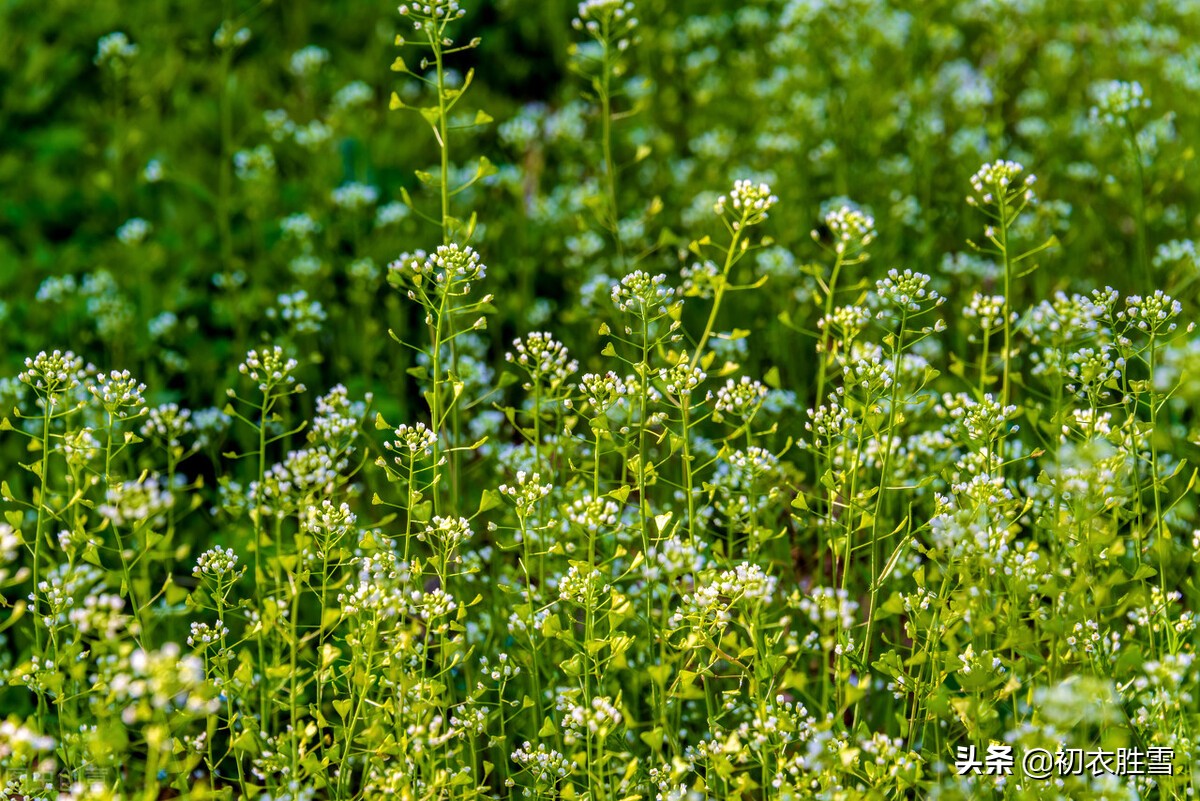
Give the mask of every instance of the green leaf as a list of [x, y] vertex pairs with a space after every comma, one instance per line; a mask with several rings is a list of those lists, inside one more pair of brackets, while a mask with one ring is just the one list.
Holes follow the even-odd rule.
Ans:
[[480, 499], [479, 507], [476, 513], [478, 515], [502, 505], [502, 499], [499, 493], [490, 489], [484, 489]]
[[418, 109], [419, 112], [428, 123], [436, 129], [440, 119], [440, 110], [436, 107], [426, 107]]
[[626, 503], [629, 495], [633, 488], [629, 485], [625, 485], [608, 493], [609, 497], [610, 497], [622, 504]]
[[642, 732], [639, 736], [642, 741], [655, 752], [661, 751], [665, 737], [662, 728], [656, 728], [650, 731]]
[[17, 623], [24, 615], [27, 609], [27, 604], [25, 600], [19, 600], [13, 604], [12, 609], [7, 620], [0, 624], [0, 633]]
[[1151, 566], [1144, 564], [1140, 564], [1134, 573], [1130, 577], [1130, 581], [1139, 581], [1153, 577], [1157, 575], [1157, 571]]
[[425, 501], [415, 505], [410, 511], [411, 518], [416, 522], [426, 522], [431, 519], [432, 511], [432, 505], [431, 501]]
[[406, 106], [397, 93], [392, 92], [390, 97], [389, 106], [389, 110], [398, 110], [406, 108]]
[[396, 56], [391, 66], [392, 71], [403, 73], [411, 73], [404, 60], [401, 56]]

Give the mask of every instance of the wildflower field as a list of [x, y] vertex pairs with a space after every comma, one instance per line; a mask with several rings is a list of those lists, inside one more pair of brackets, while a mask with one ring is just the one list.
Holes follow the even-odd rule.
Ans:
[[18, 799], [781, 801], [788, 799], [1187, 799], [1200, 783], [1200, 665], [1195, 660], [1200, 544], [1196, 464], [1200, 449], [1200, 179], [1200, 2], [1185, 0], [430, 0], [419, 2], [8, 0], [0, 19], [0, 797]]

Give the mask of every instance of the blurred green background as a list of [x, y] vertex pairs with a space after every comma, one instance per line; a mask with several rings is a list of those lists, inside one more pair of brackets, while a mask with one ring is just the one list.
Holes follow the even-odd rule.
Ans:
[[[71, 347], [104, 368], [129, 368], [149, 384], [153, 399], [219, 403], [245, 348], [269, 339], [302, 354], [312, 385], [381, 390], [406, 412], [405, 352], [385, 339], [388, 326], [403, 336], [416, 321], [381, 276], [399, 252], [437, 245], [438, 231], [394, 204], [406, 188], [426, 211], [437, 203], [412, 174], [437, 159], [431, 132], [418, 115], [386, 111], [390, 91], [414, 97], [413, 77], [389, 71], [401, 25], [394, 4], [367, 2], [6, 2], [0, 8], [0, 315], [5, 324], [0, 374], [12, 375], [23, 356], [44, 348]], [[793, 383], [809, 377], [810, 365], [795, 362], [795, 341], [814, 321], [812, 262], [825, 258], [809, 236], [827, 202], [849, 198], [875, 215], [880, 239], [863, 278], [896, 265], [932, 272], [942, 285], [988, 286], [994, 273], [965, 243], [980, 234], [980, 220], [963, 205], [968, 178], [983, 161], [1014, 157], [1039, 176], [1041, 207], [1026, 222], [1031, 238], [1054, 233], [1063, 243], [1023, 285], [1018, 303], [1062, 287], [1165, 288], [1188, 297], [1196, 260], [1187, 247], [1200, 209], [1194, 167], [1200, 68], [1200, 4], [1156, 2], [877, 2], [866, 0], [718, 2], [643, 0], [615, 128], [623, 241], [645, 269], [674, 274], [691, 260], [681, 246], [715, 229], [710, 203], [736, 176], [768, 180], [781, 198], [769, 230], [778, 246], [759, 254], [754, 270], [772, 275], [772, 291], [738, 313], [765, 330], [750, 361], [777, 364]], [[620, 271], [593, 212], [601, 171], [596, 110], [571, 63], [573, 3], [470, 3], [458, 41], [480, 36], [481, 46], [453, 57], [453, 69], [478, 71], [467, 106], [488, 111], [496, 123], [454, 137], [451, 158], [467, 175], [485, 154], [500, 171], [455, 199], [455, 212], [481, 215], [475, 245], [484, 256], [500, 313], [492, 322], [492, 357], [517, 333], [549, 326], [588, 360], [590, 304]], [[1089, 120], [1094, 83], [1112, 79], [1139, 81], [1153, 103], [1122, 129]], [[332, 191], [351, 181], [376, 188], [377, 197], [354, 208], [334, 202]], [[120, 31], [137, 53], [97, 64], [98, 41]], [[304, 213], [316, 233], [295, 236], [295, 217]], [[222, 46], [217, 31], [228, 20], [227, 33], [246, 30]], [[316, 301], [324, 318], [299, 325]], [[328, 56], [295, 56], [311, 45]]]

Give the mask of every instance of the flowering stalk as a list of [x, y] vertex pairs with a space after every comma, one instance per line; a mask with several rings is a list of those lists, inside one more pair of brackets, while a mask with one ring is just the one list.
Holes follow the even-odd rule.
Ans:
[[[692, 364], [706, 368], [713, 358], [705, 355], [705, 348], [712, 333], [726, 291], [757, 287], [740, 287], [732, 285], [730, 279], [732, 268], [747, 252], [751, 246], [750, 241], [742, 238], [747, 228], [760, 224], [768, 218], [768, 210], [779, 200], [764, 182], [754, 186], [749, 180], [738, 180], [729, 196], [720, 196], [714, 207], [714, 211], [721, 219], [731, 237], [729, 244], [725, 251], [723, 263], [719, 276], [714, 277], [715, 293], [712, 306], [704, 329], [698, 341], [691, 360]], [[700, 246], [709, 244], [706, 238], [692, 244], [691, 249], [700, 256]]]
[[871, 258], [867, 248], [875, 239], [874, 218], [850, 206], [844, 205], [825, 214], [824, 221], [831, 242], [827, 243], [821, 232], [814, 230], [811, 234], [814, 240], [824, 248], [833, 251], [834, 260], [827, 283], [818, 278], [825, 298], [823, 315], [818, 325], [821, 331], [818, 347], [818, 370], [815, 392], [814, 406], [823, 401], [827, 369], [832, 357], [830, 352], [831, 338], [826, 328], [832, 317], [839, 276], [842, 268], [861, 264]]
[[600, 138], [604, 170], [605, 208], [600, 220], [612, 237], [615, 245], [618, 265], [624, 263], [624, 246], [621, 235], [617, 185], [618, 169], [613, 153], [612, 130], [614, 119], [612, 104], [616, 93], [613, 87], [613, 79], [621, 77], [625, 71], [623, 56], [635, 40], [633, 34], [639, 22], [634, 15], [634, 4], [628, 0], [585, 0], [578, 5], [578, 15], [572, 22], [573, 28], [586, 32], [600, 49], [600, 58], [591, 57], [579, 47], [574, 47], [574, 53], [580, 58], [574, 66], [583, 75], [588, 78], [600, 104], [601, 132]]

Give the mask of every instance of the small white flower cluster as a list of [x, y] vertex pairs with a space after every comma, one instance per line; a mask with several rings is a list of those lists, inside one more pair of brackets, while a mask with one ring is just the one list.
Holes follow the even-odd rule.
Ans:
[[715, 409], [719, 413], [749, 420], [755, 416], [765, 400], [768, 393], [767, 387], [762, 383], [747, 376], [743, 376], [736, 382], [732, 379], [727, 379], [726, 384], [717, 391]]
[[1197, 250], [1195, 241], [1190, 239], [1176, 239], [1162, 244], [1157, 247], [1152, 263], [1155, 269], [1162, 269], [1167, 268], [1193, 271], [1200, 267], [1200, 254]]
[[197, 447], [202, 448], [211, 445], [224, 435], [232, 422], [232, 418], [222, 410], [214, 407], [196, 410], [192, 417], [197, 437]]
[[145, 406], [144, 393], [146, 386], [133, 379], [128, 369], [121, 371], [111, 371], [108, 375], [100, 374], [95, 382], [89, 383], [87, 389], [103, 406], [110, 413], [116, 413], [125, 409], [135, 409], [134, 416], [140, 415]]
[[280, 387], [288, 387], [294, 392], [304, 392], [304, 385], [296, 383], [293, 373], [299, 366], [297, 360], [286, 356], [282, 347], [273, 346], [262, 350], [252, 349], [248, 352], [244, 362], [239, 365], [239, 372], [258, 384], [259, 390], [264, 393], [271, 393]]
[[9, 574], [6, 566], [16, 561], [22, 541], [13, 527], [7, 523], [0, 522], [0, 584], [8, 578]]
[[84, 428], [77, 431], [64, 434], [57, 447], [58, 452], [62, 454], [72, 467], [83, 467], [89, 464], [97, 455], [101, 445], [91, 428]]
[[278, 306], [268, 309], [266, 314], [269, 319], [278, 319], [286, 323], [292, 332], [298, 334], [316, 333], [320, 331], [323, 323], [327, 318], [327, 314], [322, 304], [316, 300], [310, 300], [307, 291], [301, 289], [291, 293], [280, 294], [277, 299]]
[[814, 625], [820, 626], [824, 624], [836, 623], [840, 631], [849, 631], [856, 623], [856, 614], [859, 608], [858, 601], [852, 600], [847, 589], [819, 586], [800, 598], [797, 606], [800, 611], [805, 614]]
[[1002, 205], [1007, 209], [1017, 202], [1032, 203], [1036, 201], [1036, 196], [1032, 189], [1037, 180], [1034, 174], [1024, 175], [1024, 167], [1020, 163], [1009, 160], [1000, 160], [992, 163], [984, 163], [975, 174], [971, 175], [970, 182], [974, 193], [966, 198], [968, 205], [979, 207], [998, 207]]
[[315, 45], [309, 45], [296, 51], [291, 55], [289, 65], [290, 72], [294, 75], [301, 78], [308, 77], [314, 74], [330, 60], [330, 51]]
[[106, 503], [97, 506], [97, 512], [115, 525], [153, 521], [167, 512], [174, 504], [174, 497], [168, 486], [161, 486], [156, 476], [150, 475], [139, 481], [133, 481], [117, 484], [109, 488], [106, 493]]
[[408, 206], [402, 202], [398, 201], [393, 201], [377, 207], [374, 225], [378, 228], [382, 228], [398, 224], [409, 217], [411, 212]]
[[147, 438], [156, 438], [165, 443], [168, 447], [175, 448], [180, 446], [182, 437], [191, 433], [195, 427], [191, 420], [191, 411], [185, 408], [181, 408], [177, 403], [167, 403], [149, 410], [146, 419], [141, 428], [142, 435]]
[[663, 274], [651, 275], [641, 270], [637, 270], [623, 277], [618, 284], [612, 285], [610, 293], [611, 300], [618, 310], [624, 313], [632, 313], [641, 317], [651, 318], [667, 314], [669, 306], [675, 295], [674, 290], [665, 284], [667, 276]]
[[351, 401], [346, 386], [339, 384], [331, 388], [325, 395], [318, 398], [316, 404], [316, 413], [309, 434], [309, 441], [328, 444], [336, 449], [346, 446], [357, 437], [360, 423], [373, 396], [369, 393], [364, 401]]
[[82, 606], [71, 609], [68, 615], [68, 621], [79, 633], [93, 633], [102, 638], [115, 639], [128, 627], [129, 621], [122, 613], [125, 603], [124, 599], [116, 595], [105, 593], [93, 594], [84, 597]]
[[703, 541], [684, 540], [675, 535], [664, 539], [651, 546], [646, 562], [645, 575], [647, 581], [662, 581], [664, 576], [675, 577], [690, 573], [695, 573], [703, 570], [708, 561], [704, 553], [707, 546]]
[[[1115, 316], [1116, 322], [1123, 323], [1144, 333], [1160, 335], [1174, 332], [1178, 326], [1175, 320], [1182, 312], [1182, 304], [1159, 289], [1149, 296], [1130, 295], [1125, 298], [1125, 308], [1116, 312]], [[1188, 330], [1193, 330], [1190, 324]]]
[[830, 404], [807, 410], [810, 420], [805, 423], [805, 428], [812, 436], [811, 443], [804, 441], [800, 443], [801, 447], [811, 447], [817, 449], [823, 449], [836, 446], [853, 437], [856, 427], [856, 423], [850, 412], [837, 402], [836, 397], [830, 396]]
[[574, 745], [586, 732], [602, 739], [622, 724], [623, 718], [622, 714], [609, 697], [595, 697], [591, 700], [590, 707], [576, 703], [564, 694], [560, 694], [555, 707], [562, 715], [562, 727], [567, 738], [566, 745]]
[[202, 647], [218, 643], [229, 634], [229, 630], [220, 619], [214, 625], [202, 622], [191, 622], [190, 627], [190, 633], [187, 639], [187, 645], [194, 647]]
[[358, 182], [349, 182], [331, 191], [331, 199], [335, 206], [348, 211], [358, 211], [376, 203], [379, 196], [378, 188]]
[[690, 398], [691, 394], [706, 380], [707, 374], [699, 367], [691, 364], [690, 359], [682, 353], [674, 366], [659, 370], [659, 377], [665, 386], [668, 395], [682, 400]]
[[402, 423], [394, 432], [396, 439], [383, 445], [387, 450], [405, 454], [403, 459], [399, 455], [395, 457], [395, 461], [398, 465], [416, 459], [418, 455], [431, 456], [438, 439], [437, 435], [422, 422], [418, 422], [413, 427]]
[[431, 25], [436, 28], [438, 24], [461, 18], [466, 12], [457, 0], [434, 0], [430, 2], [402, 3], [398, 9], [400, 15], [412, 19], [414, 31], [423, 31], [426, 25]]
[[1066, 385], [1068, 391], [1084, 394], [1095, 394], [1103, 398], [1106, 394], [1103, 386], [1119, 379], [1125, 368], [1126, 360], [1110, 345], [1105, 344], [1098, 348], [1088, 347], [1081, 348], [1068, 354], [1062, 374], [1071, 382]]
[[[472, 532], [469, 521], [465, 518], [460, 517], [456, 518], [439, 516], [434, 516], [431, 521], [422, 531], [417, 533], [417, 540], [424, 542], [428, 542], [436, 553], [446, 558], [463, 543], [470, 539]], [[457, 561], [462, 561], [460, 556]]]
[[893, 374], [892, 362], [884, 359], [878, 350], [865, 350], [855, 349], [845, 361], [842, 370], [844, 388], [839, 388], [839, 395], [844, 390], [858, 389], [866, 400], [891, 388], [895, 378]]
[[[592, 373], [583, 374], [578, 386], [584, 400], [598, 416], [602, 416], [630, 393], [629, 385], [618, 375], [610, 371], [603, 375]], [[571, 401], [566, 403], [571, 409]]]
[[[877, 281], [872, 300], [879, 304], [895, 307], [898, 312], [913, 314], [920, 312], [924, 309], [940, 305], [946, 300], [930, 286], [932, 280], [929, 275], [906, 269], [902, 272], [893, 267], [888, 272], [886, 277]], [[881, 314], [876, 316], [882, 319]]]
[[586, 606], [593, 602], [594, 597], [599, 593], [608, 592], [609, 586], [603, 582], [603, 577], [599, 570], [593, 569], [585, 573], [576, 565], [571, 565], [566, 573], [558, 581], [558, 591], [560, 599], [578, 604], [582, 606]]
[[[824, 222], [833, 240], [833, 248], [836, 254], [844, 258], [853, 258], [865, 254], [867, 247], [873, 242], [876, 235], [874, 218], [851, 206], [844, 205], [828, 212], [824, 217]], [[820, 232], [813, 230], [812, 235], [817, 242], [821, 242]]]
[[1089, 111], [1089, 119], [1108, 125], [1125, 124], [1131, 114], [1140, 109], [1148, 109], [1151, 105], [1140, 83], [1136, 81], [1130, 82], [1118, 80], [1110, 80], [1095, 84], [1090, 91], [1096, 103]]
[[345, 85], [334, 94], [332, 105], [337, 111], [348, 111], [367, 104], [373, 99], [374, 93], [370, 86], [364, 82], [355, 80]]
[[274, 464], [266, 473], [262, 482], [250, 482], [250, 495], [255, 504], [262, 506], [262, 511], [269, 513], [281, 513], [290, 512], [295, 502], [305, 499], [311, 493], [328, 495], [333, 492], [343, 470], [348, 466], [349, 462], [343, 455], [334, 453], [325, 445], [289, 451], [283, 462]]
[[525, 518], [529, 517], [536, 508], [538, 502], [548, 496], [553, 488], [551, 484], [540, 484], [541, 477], [539, 473], [529, 473], [520, 469], [516, 474], [516, 481], [515, 485], [503, 484], [499, 486], [499, 493], [513, 503], [519, 516]]
[[[819, 329], [823, 331], [829, 330], [835, 333], [843, 343], [856, 339], [874, 318], [870, 310], [864, 306], [854, 305], [847, 305], [834, 308], [829, 315], [822, 317], [817, 324]], [[818, 349], [827, 351], [827, 345], [822, 341], [818, 341]]]
[[564, 508], [564, 515], [569, 522], [588, 532], [593, 533], [605, 528], [616, 526], [619, 519], [619, 507], [614, 501], [603, 498], [593, 498], [590, 493], [572, 502]]
[[[453, 729], [466, 734], [481, 736], [488, 730], [488, 712], [487, 708], [477, 703], [469, 701], [460, 706], [459, 710], [450, 717], [450, 725]], [[388, 795], [397, 795], [400, 793], [388, 793]]]
[[744, 227], [759, 224], [767, 219], [769, 209], [778, 201], [778, 197], [771, 193], [770, 187], [765, 183], [754, 184], [748, 180], [736, 180], [730, 195], [720, 195], [714, 206], [714, 212], [723, 217], [731, 207], [730, 213], [734, 219], [731, 224], [736, 232]]
[[1001, 659], [990, 651], [985, 651], [976, 655], [972, 644], [968, 643], [958, 656], [961, 666], [957, 671], [967, 676], [980, 669], [987, 671], [999, 676], [1007, 672]]
[[224, 20], [213, 34], [212, 41], [215, 46], [220, 49], [226, 49], [243, 46], [249, 43], [252, 37], [252, 33], [248, 27], [236, 27], [228, 20]]
[[[447, 292], [451, 286], [461, 294], [469, 293], [472, 282], [486, 278], [486, 266], [481, 261], [479, 254], [470, 246], [461, 247], [455, 243], [438, 247], [435, 253], [428, 255], [421, 251], [405, 255], [388, 267], [390, 271], [411, 274], [413, 283], [420, 287], [425, 280], [432, 279], [437, 287]], [[410, 299], [416, 299], [415, 293], [409, 292]]]
[[583, 0], [577, 6], [577, 15], [572, 21], [572, 26], [577, 30], [585, 31], [599, 42], [610, 42], [620, 51], [626, 50], [632, 42], [630, 36], [638, 24], [634, 3], [629, 0]]
[[284, 240], [295, 240], [303, 242], [320, 232], [321, 228], [311, 215], [304, 213], [296, 213], [284, 218], [280, 221], [280, 229]]
[[282, 142], [290, 138], [299, 146], [311, 151], [330, 141], [333, 135], [333, 129], [319, 118], [302, 125], [291, 119], [287, 111], [283, 109], [273, 109], [263, 112], [263, 119], [268, 132], [274, 141]]
[[52, 753], [57, 745], [55, 738], [47, 735], [42, 735], [22, 725], [11, 719], [0, 720], [0, 760], [6, 760], [15, 753], [21, 754], [36, 753]]
[[238, 557], [231, 547], [222, 550], [219, 546], [204, 552], [198, 557], [196, 565], [193, 569], [193, 575], [197, 577], [207, 576], [214, 578], [225, 577], [233, 573], [238, 563]]
[[570, 358], [567, 348], [547, 332], [532, 332], [523, 339], [513, 339], [513, 351], [506, 352], [506, 361], [522, 367], [532, 380], [525, 385], [526, 389], [532, 389], [535, 382], [556, 386], [566, 381], [578, 368], [578, 362]]
[[[319, 546], [335, 544], [354, 531], [357, 518], [346, 502], [336, 506], [330, 499], [323, 499], [320, 506], [310, 506], [305, 509], [300, 521], [301, 531], [315, 538]], [[318, 553], [319, 558], [328, 555], [323, 553]]]
[[[116, 700], [125, 702], [122, 718], [127, 725], [148, 719], [151, 714], [170, 714], [185, 711], [196, 716], [214, 710], [216, 701], [204, 698], [205, 672], [203, 662], [195, 655], [183, 655], [178, 643], [168, 642], [156, 651], [134, 650], [129, 657], [129, 672], [114, 676], [109, 685]], [[147, 701], [147, 704], [128, 704], [132, 701]]]
[[556, 750], [549, 749], [541, 742], [535, 749], [529, 741], [525, 741], [522, 746], [511, 754], [511, 759], [532, 774], [536, 782], [543, 784], [551, 784], [567, 778], [578, 766]]
[[681, 601], [681, 608], [670, 617], [670, 624], [679, 628], [687, 622], [694, 629], [703, 629], [712, 626], [722, 630], [732, 619], [732, 609], [741, 603], [749, 607], [767, 603], [774, 597], [778, 582], [778, 577], [769, 575], [757, 564], [743, 562], [732, 568], [698, 581], [694, 591], [684, 596]]
[[521, 668], [510, 660], [507, 653], [500, 653], [494, 665], [486, 655], [480, 656], [480, 667], [482, 674], [490, 678], [494, 681], [506, 681], [515, 677], [521, 673]]
[[[240, 150], [234, 153], [233, 158], [235, 174], [240, 181], [260, 181], [276, 173], [276, 163], [273, 152], [268, 144], [261, 144], [249, 150]], [[294, 215], [302, 217], [307, 217], [307, 215]]]
[[413, 590], [410, 595], [408, 612], [426, 622], [432, 621], [447, 617], [459, 608], [455, 598], [440, 587], [428, 591]]
[[136, 57], [139, 47], [130, 41], [124, 32], [117, 31], [105, 35], [98, 40], [96, 54], [93, 60], [96, 65], [102, 67], [107, 66], [117, 69]]
[[121, 243], [128, 246], [138, 245], [145, 241], [151, 230], [151, 224], [141, 217], [135, 217], [128, 220], [117, 229], [116, 236]]
[[680, 271], [681, 282], [679, 291], [686, 297], [698, 297], [707, 299], [712, 297], [715, 291], [715, 286], [721, 274], [721, 269], [716, 263], [710, 260], [706, 260], [702, 262], [696, 262], [689, 266], [682, 267]]
[[1002, 406], [991, 393], [987, 393], [979, 400], [966, 393], [951, 394], [945, 393], [935, 410], [940, 416], [947, 417], [953, 421], [951, 429], [947, 433], [955, 442], [968, 442], [981, 445], [988, 444], [1006, 432], [1005, 425], [1016, 416], [1017, 409], [1015, 405]]
[[53, 398], [75, 389], [86, 375], [83, 360], [70, 351], [55, 350], [50, 353], [43, 351], [33, 358], [26, 358], [24, 362], [26, 369], [18, 374], [19, 381], [33, 388], [39, 396]]
[[[1004, 296], [998, 295], [986, 295], [975, 291], [968, 305], [963, 311], [963, 317], [974, 320], [985, 335], [1003, 326], [1004, 318], [1004, 310], [1006, 303]], [[1010, 322], [1015, 322], [1018, 316], [1016, 312], [1010, 312]]]
[[337, 599], [343, 615], [349, 617], [361, 615], [366, 619], [376, 616], [382, 618], [395, 618], [406, 612], [409, 607], [401, 589], [392, 582], [373, 581], [369, 576], [360, 576], [360, 582], [347, 584], [343, 591], [338, 594]]

